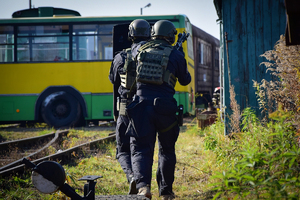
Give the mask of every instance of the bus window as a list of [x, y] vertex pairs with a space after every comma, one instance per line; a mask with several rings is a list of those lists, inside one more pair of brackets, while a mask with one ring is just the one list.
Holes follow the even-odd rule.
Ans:
[[69, 60], [69, 25], [52, 25], [48, 26], [18, 26], [18, 34], [17, 45], [18, 43], [17, 52], [17, 60], [20, 62], [25, 61], [64, 61]]
[[13, 55], [14, 50], [14, 46], [13, 45], [14, 41], [13, 30], [13, 26], [0, 26], [0, 62], [13, 62], [14, 60], [14, 53]]
[[112, 49], [112, 32], [113, 24], [105, 24], [101, 25], [95, 24], [84, 24], [80, 25], [73, 25], [73, 42], [72, 46], [73, 50], [73, 60], [111, 60], [113, 56]]

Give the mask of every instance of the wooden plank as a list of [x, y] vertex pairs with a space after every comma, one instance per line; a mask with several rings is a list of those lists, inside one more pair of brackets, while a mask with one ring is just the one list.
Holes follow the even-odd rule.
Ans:
[[[223, 24], [222, 35], [224, 55], [223, 54], [224, 61], [224, 65], [223, 70], [224, 68], [223, 75], [224, 79], [223, 92], [223, 99], [225, 110], [224, 120], [226, 125], [224, 130], [225, 134], [229, 134], [230, 132], [228, 115], [232, 114], [231, 113], [230, 105], [229, 90], [229, 84], [228, 67], [227, 63], [229, 62], [230, 65], [230, 60], [231, 59], [227, 60], [227, 51], [226, 46], [225, 35], [226, 31], [230, 36], [231, 30], [231, 25], [230, 27], [231, 21], [231, 13], [232, 1], [234, 0], [224, 0], [223, 2], [222, 0], [223, 18]], [[229, 56], [230, 56], [232, 52], [231, 53], [228, 49]]]
[[284, 0], [280, 0], [279, 7], [279, 34], [281, 35], [285, 35], [286, 21], [286, 12], [285, 7]]
[[[263, 13], [264, 11], [262, 6], [263, 4], [263, 0], [259, 0], [254, 2], [254, 6], [255, 24], [255, 46], [253, 58], [254, 59], [253, 70], [255, 71], [255, 75], [252, 79], [251, 81], [253, 86], [253, 84], [252, 80], [254, 80], [260, 82], [263, 77], [265, 73], [261, 68], [259, 65], [261, 61], [260, 62], [261, 58], [260, 56], [263, 52], [263, 43], [264, 39], [263, 34], [264, 30], [263, 23]], [[250, 93], [251, 94], [249, 98], [250, 104], [253, 109], [257, 111], [257, 114], [261, 113], [260, 112], [258, 103], [254, 88], [253, 87], [250, 89]]]
[[[259, 56], [264, 53], [264, 31], [270, 32], [270, 29], [264, 30], [263, 23], [263, 12], [265, 11], [262, 6], [263, 4], [262, 0], [258, 0], [260, 1], [255, 1], [255, 6], [256, 24], [256, 42], [255, 61], [255, 67], [257, 74], [255, 81], [256, 80], [260, 82], [260, 80], [264, 78], [265, 72], [265, 70], [261, 70], [263, 69], [259, 67], [259, 65], [262, 61], [262, 58]], [[264, 16], [267, 17], [268, 19], [268, 16]]]
[[[263, 41], [264, 46], [263, 48], [263, 52], [259, 55], [261, 55], [267, 51], [273, 49], [272, 39], [271, 35], [272, 27], [272, 17], [271, 13], [272, 13], [270, 8], [273, 0], [265, 0], [267, 1], [263, 1], [263, 23], [264, 26], [262, 27], [264, 28], [263, 35], [264, 40]], [[271, 80], [271, 78], [270, 73], [266, 73], [265, 76], [265, 77], [267, 80]], [[260, 65], [261, 70], [265, 71], [266, 72], [266, 68], [265, 65]], [[263, 57], [260, 58], [262, 58], [261, 61], [264, 62], [268, 60]]]
[[239, 1], [242, 2], [241, 9], [241, 14], [240, 21], [242, 28], [241, 33], [240, 31], [239, 37], [241, 40], [238, 45], [239, 45], [240, 49], [239, 50], [239, 73], [237, 85], [239, 86], [239, 90], [236, 90], [236, 94], [239, 99], [238, 103], [240, 106], [241, 112], [248, 104], [248, 100], [249, 80], [249, 75], [247, 67], [247, 52], [248, 44], [249, 44], [247, 32], [248, 28], [249, 28], [247, 23], [248, 19], [248, 15], [246, 14], [248, 6], [248, 1]]
[[248, 44], [245, 35], [246, 25], [245, 27], [246, 17], [246, 1], [233, 0], [234, 11], [231, 14], [232, 21], [231, 22], [232, 30], [228, 36], [228, 39], [233, 41], [227, 44], [230, 52], [229, 60], [230, 58], [231, 81], [234, 86], [235, 91], [236, 95], [236, 100], [242, 110], [244, 107], [244, 100], [245, 96], [244, 93], [245, 85], [247, 88], [247, 83], [243, 82], [244, 72], [245, 60], [244, 53], [245, 55], [244, 48]]
[[247, 100], [248, 98], [247, 106], [251, 105], [253, 104], [253, 100], [251, 96], [252, 95], [253, 95], [251, 88], [252, 90], [252, 80], [257, 78], [256, 77], [256, 73], [255, 66], [256, 65], [255, 60], [255, 49], [256, 39], [255, 35], [256, 27], [255, 9], [255, 5], [254, 1], [247, 1], [247, 11], [246, 9], [247, 15], [247, 39], [248, 43], [247, 48], [247, 57], [245, 65], [248, 69], [245, 71], [245, 75], [249, 77], [248, 78], [247, 80], [249, 85], [247, 89]]
[[280, 38], [280, 23], [279, 25], [280, 20], [279, 20], [280, 18], [279, 13], [280, 15], [279, 9], [280, 11], [280, 5], [279, 0], [273, 0], [271, 4], [270, 11], [271, 9], [272, 24], [271, 22], [272, 28], [271, 26], [272, 32], [271, 30], [272, 47], [271, 49], [273, 49], [273, 48], [276, 43]]

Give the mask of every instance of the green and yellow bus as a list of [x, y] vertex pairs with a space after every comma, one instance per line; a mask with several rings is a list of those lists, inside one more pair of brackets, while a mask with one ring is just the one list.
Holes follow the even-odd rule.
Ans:
[[[118, 48], [113, 41], [113, 27], [119, 24], [129, 24], [132, 20], [142, 18], [153, 24], [158, 20], [166, 19], [172, 21], [180, 33], [186, 31], [191, 35], [183, 45], [185, 55], [190, 73], [194, 78], [194, 63], [193, 59], [192, 26], [185, 15], [137, 16], [99, 17], [81, 17], [79, 13], [71, 10], [49, 7], [42, 7], [38, 8], [23, 10], [13, 13], [13, 19], [0, 19], [0, 123], [39, 122], [45, 122], [50, 126], [57, 128], [68, 126], [84, 125], [84, 122], [107, 120], [113, 120], [113, 87], [108, 78], [109, 71], [114, 54]], [[187, 86], [176, 85], [176, 98], [179, 104], [183, 104], [185, 113], [194, 111], [192, 101], [190, 97], [194, 87], [194, 79], [191, 84]], [[127, 40], [127, 38], [118, 37], [120, 43]]]

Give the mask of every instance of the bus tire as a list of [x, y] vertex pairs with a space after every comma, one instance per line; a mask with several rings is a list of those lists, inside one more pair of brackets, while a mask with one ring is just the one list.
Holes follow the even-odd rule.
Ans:
[[46, 97], [42, 103], [41, 109], [41, 113], [42, 117], [47, 124], [51, 127], [53, 127], [57, 129], [59, 128], [76, 126], [79, 122], [81, 118], [82, 113], [79, 101], [72, 95], [64, 91], [60, 91], [51, 94]]

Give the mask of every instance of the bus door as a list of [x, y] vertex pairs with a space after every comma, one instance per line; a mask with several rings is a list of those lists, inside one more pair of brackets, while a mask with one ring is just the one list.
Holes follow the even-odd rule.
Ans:
[[[124, 49], [132, 47], [131, 46], [132, 42], [128, 40], [128, 28], [130, 24], [129, 23], [127, 24], [119, 24], [114, 26], [113, 29], [113, 55], [115, 56], [116, 54]], [[119, 84], [117, 83], [113, 85], [113, 105], [114, 119], [116, 120], [118, 115], [117, 106], [117, 99], [119, 96], [118, 89], [120, 85], [120, 81]]]
[[130, 48], [132, 43], [132, 42], [128, 40], [128, 28], [130, 24], [129, 23], [127, 24], [119, 24], [114, 26], [113, 29], [113, 55], [116, 55], [118, 52], [124, 50], [122, 49]]

